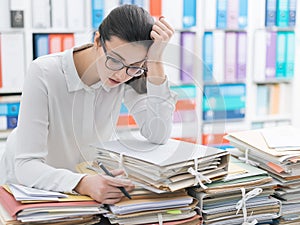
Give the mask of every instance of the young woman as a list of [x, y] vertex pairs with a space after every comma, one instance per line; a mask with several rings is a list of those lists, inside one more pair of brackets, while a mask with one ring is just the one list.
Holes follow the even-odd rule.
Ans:
[[[90, 175], [75, 173], [75, 166], [84, 160], [93, 158], [93, 150], [89, 147], [91, 143], [109, 140], [114, 137], [122, 100], [133, 115], [139, 127], [141, 134], [151, 142], [162, 144], [169, 138], [176, 97], [170, 90], [161, 60], [164, 48], [174, 32], [171, 26], [162, 18], [155, 22], [151, 16], [142, 8], [132, 5], [124, 5], [114, 9], [104, 20], [94, 38], [94, 43], [68, 50], [62, 53], [44, 56], [33, 61], [26, 76], [22, 96], [18, 125], [7, 140], [7, 147], [0, 165], [0, 183], [19, 183], [27, 186], [56, 191], [67, 192], [75, 191], [81, 194], [88, 195], [101, 203], [112, 204], [118, 202], [123, 195], [118, 187], [122, 186], [128, 191], [132, 190], [134, 186], [129, 180], [103, 175]], [[117, 176], [122, 174], [123, 170], [112, 170], [113, 175]]]

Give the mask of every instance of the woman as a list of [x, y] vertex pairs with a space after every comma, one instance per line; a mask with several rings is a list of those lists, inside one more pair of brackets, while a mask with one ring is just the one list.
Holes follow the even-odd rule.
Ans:
[[[23, 90], [18, 125], [7, 140], [7, 147], [1, 163], [0, 174], [1, 183], [20, 183], [27, 186], [56, 191], [69, 192], [75, 191], [81, 194], [90, 196], [101, 203], [110, 204], [118, 202], [124, 196], [117, 187], [123, 186], [127, 191], [131, 191], [134, 186], [129, 180], [103, 175], [90, 175], [75, 173], [75, 166], [83, 161], [94, 157], [89, 145], [96, 142], [109, 140], [114, 137], [114, 133], [122, 100], [133, 115], [140, 129], [140, 133], [150, 141], [159, 144], [166, 142], [170, 135], [172, 119], [176, 96], [170, 91], [161, 60], [162, 54], [166, 44], [175, 32], [163, 18], [154, 22], [151, 16], [142, 8], [132, 5], [123, 5], [115, 9], [108, 15], [100, 26], [94, 37], [94, 43], [68, 50], [62, 53], [44, 56], [33, 61], [29, 68]], [[123, 170], [114, 170], [112, 175], [117, 176], [122, 174]]]

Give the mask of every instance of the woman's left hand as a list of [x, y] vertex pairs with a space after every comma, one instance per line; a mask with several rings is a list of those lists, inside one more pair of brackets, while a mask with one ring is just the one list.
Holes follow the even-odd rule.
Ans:
[[151, 61], [158, 62], [162, 57], [163, 52], [167, 44], [173, 35], [174, 34], [174, 30], [169, 23], [168, 24], [164, 17], [160, 17], [154, 24], [150, 33], [150, 37], [154, 40], [154, 42], [150, 47], [148, 53], [148, 60]]
[[166, 77], [164, 71], [162, 59], [163, 54], [164, 50], [174, 33], [174, 30], [169, 23], [168, 24], [164, 17], [159, 17], [161, 18], [157, 21], [156, 21], [152, 28], [152, 31], [150, 32], [150, 36], [153, 40], [153, 44], [150, 47], [148, 51], [147, 58], [147, 65], [148, 69], [147, 76], [149, 81], [154, 84], [159, 85], [163, 83], [165, 81]]

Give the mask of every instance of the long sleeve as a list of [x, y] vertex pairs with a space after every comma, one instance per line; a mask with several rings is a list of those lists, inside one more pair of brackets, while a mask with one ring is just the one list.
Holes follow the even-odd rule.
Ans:
[[[32, 63], [24, 85], [21, 104], [19, 122], [14, 138], [14, 143], [11, 144], [15, 150], [15, 171], [17, 180], [22, 184], [43, 189], [70, 192], [79, 181], [83, 175], [74, 173], [66, 169], [57, 169], [47, 164], [46, 163], [46, 158], [49, 153], [48, 150], [49, 121], [56, 118], [49, 118], [49, 108], [51, 104], [49, 105], [47, 83], [43, 78], [43, 71], [36, 63]], [[57, 155], [58, 159], [61, 156]]]
[[163, 84], [159, 85], [154, 85], [147, 81], [147, 94], [140, 95], [135, 92], [131, 87], [126, 87], [124, 102], [129, 111], [134, 117], [140, 129], [141, 134], [151, 142], [159, 144], [165, 143], [170, 137], [171, 132], [172, 128], [172, 122], [173, 114], [175, 107], [177, 96], [174, 92], [171, 91], [168, 85], [167, 79]]

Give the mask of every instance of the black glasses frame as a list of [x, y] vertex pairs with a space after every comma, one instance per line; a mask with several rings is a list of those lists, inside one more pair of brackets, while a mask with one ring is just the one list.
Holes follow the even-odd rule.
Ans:
[[[126, 70], [126, 74], [131, 77], [138, 77], [142, 75], [149, 70], [145, 67], [130, 66], [126, 65], [120, 60], [112, 57], [107, 54], [107, 49], [106, 49], [104, 41], [102, 37], [100, 37], [100, 42], [106, 57], [105, 66], [109, 69], [113, 71], [117, 71], [122, 70], [125, 66]], [[113, 68], [112, 69], [109, 65], [108, 67], [108, 60], [112, 60], [118, 62], [119, 64], [123, 66], [117, 69]], [[138, 71], [141, 71], [141, 73], [132, 74], [128, 72], [130, 68]], [[146, 58], [142, 61], [146, 61], [148, 59]]]

